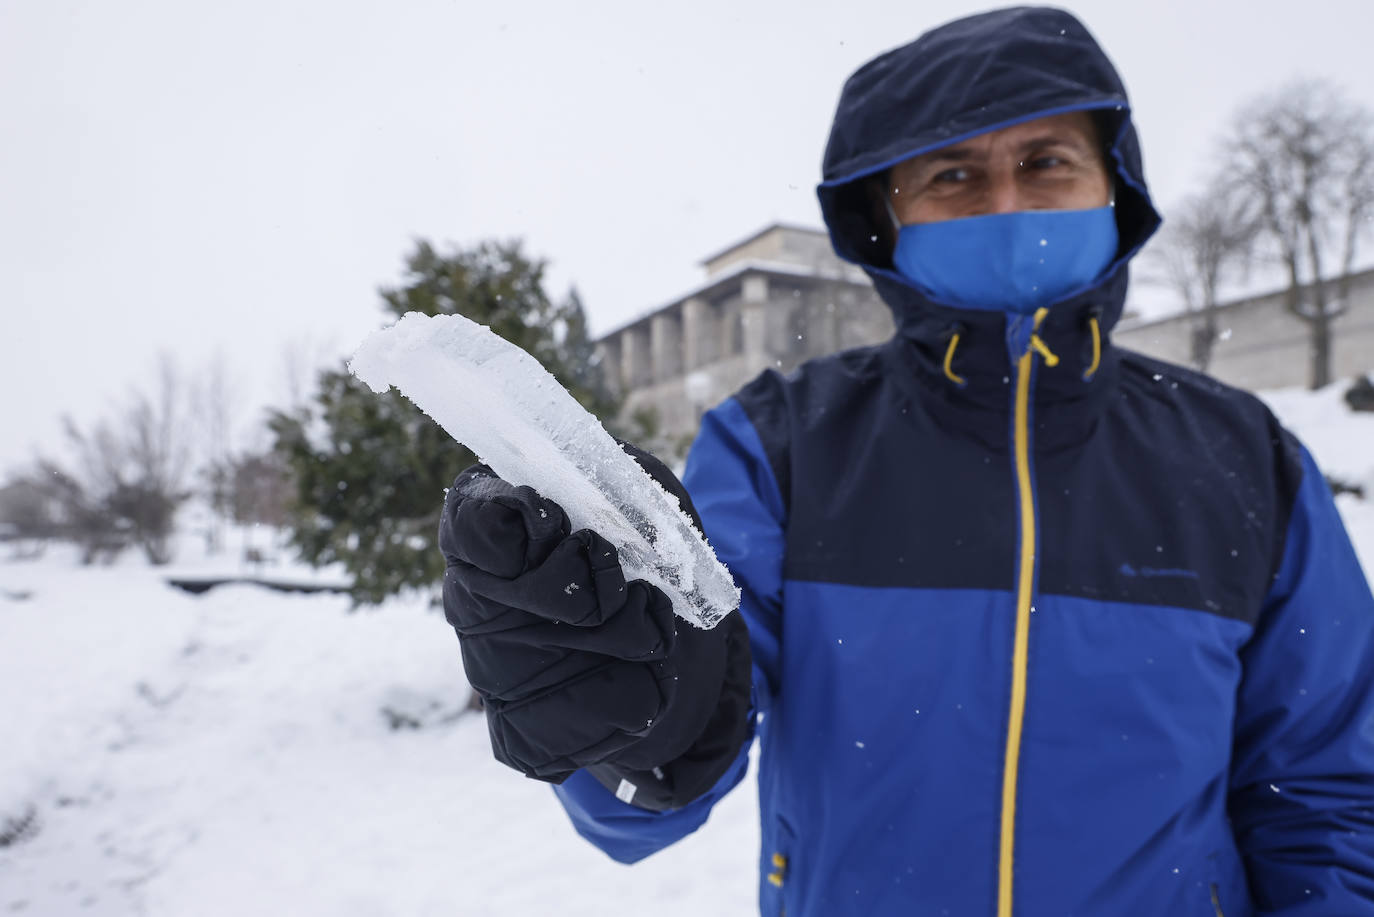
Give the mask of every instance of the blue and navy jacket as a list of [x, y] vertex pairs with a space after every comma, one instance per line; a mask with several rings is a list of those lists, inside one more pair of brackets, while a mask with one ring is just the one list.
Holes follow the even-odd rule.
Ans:
[[[1068, 13], [1023, 7], [956, 21], [866, 65], [845, 86], [827, 152], [820, 201], [837, 252], [865, 267], [898, 320], [891, 342], [814, 361], [785, 378], [769, 371], [706, 416], [683, 478], [714, 546], [741, 586], [754, 663], [762, 834], [760, 901], [764, 915], [1333, 915], [1374, 914], [1374, 602], [1322, 476], [1305, 450], [1255, 398], [1200, 375], [1113, 347], [1109, 333], [1123, 306], [1128, 261], [1156, 227], [1124, 88], [1098, 45]], [[893, 273], [866, 181], [908, 156], [1019, 121], [1070, 110], [1093, 110], [1109, 138], [1122, 249], [1103, 281], [1036, 316], [954, 309], [931, 300]], [[747, 768], [744, 753], [710, 793], [679, 810], [652, 814], [622, 803], [582, 772], [557, 790], [579, 831], [620, 861], [634, 861], [695, 830]]]

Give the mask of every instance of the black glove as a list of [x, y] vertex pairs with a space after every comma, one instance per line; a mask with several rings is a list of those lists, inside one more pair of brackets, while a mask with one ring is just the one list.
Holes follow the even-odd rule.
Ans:
[[[631, 802], [650, 809], [675, 808], [707, 790], [729, 766], [747, 734], [750, 675], [747, 633], [739, 615], [732, 615], [709, 632], [678, 620], [662, 591], [641, 580], [625, 582], [615, 547], [590, 529], [572, 532], [564, 510], [527, 487], [514, 487], [480, 464], [461, 473], [449, 491], [440, 527], [440, 545], [447, 563], [444, 585], [445, 615], [458, 633], [467, 677], [483, 700], [496, 758], [531, 777], [557, 783], [582, 767], [625, 797], [624, 781], [637, 788]], [[679, 500], [701, 526], [685, 490], [662, 462], [627, 445], [627, 450]]]

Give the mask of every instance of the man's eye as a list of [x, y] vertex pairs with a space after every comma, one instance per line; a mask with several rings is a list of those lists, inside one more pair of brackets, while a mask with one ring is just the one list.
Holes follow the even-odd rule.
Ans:
[[959, 183], [968, 180], [968, 171], [963, 168], [950, 168], [937, 173], [932, 179], [932, 183], [936, 184], [947, 183]]
[[1056, 155], [1047, 155], [1034, 158], [1025, 163], [1030, 169], [1042, 171], [1068, 165], [1068, 161]]

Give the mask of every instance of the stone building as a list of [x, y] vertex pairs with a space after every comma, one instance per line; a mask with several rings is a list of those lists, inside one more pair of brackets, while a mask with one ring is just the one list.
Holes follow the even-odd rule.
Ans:
[[702, 261], [707, 276], [703, 283], [677, 300], [641, 316], [597, 340], [609, 387], [625, 397], [624, 413], [629, 416], [649, 409], [656, 417], [659, 444], [677, 452], [696, 431], [701, 415], [770, 365], [785, 373], [811, 357], [887, 339], [894, 330], [891, 315], [861, 270], [836, 258], [824, 231], [776, 223]]
[[[768, 366], [786, 373], [805, 360], [839, 350], [885, 341], [894, 332], [892, 317], [861, 270], [835, 257], [826, 232], [776, 223], [702, 261], [707, 279], [687, 294], [608, 333], [596, 343], [610, 387], [625, 398], [625, 416], [648, 411], [657, 423], [652, 447], [669, 455], [682, 455], [702, 415]], [[1253, 390], [1306, 385], [1309, 371], [1307, 324], [1286, 310], [1282, 291], [1241, 300], [1220, 307], [1222, 338], [1216, 345], [1210, 372], [1222, 381]], [[1332, 324], [1333, 379], [1344, 379], [1374, 369], [1374, 270], [1352, 276], [1350, 302]], [[1151, 321], [1127, 320], [1113, 333], [1117, 344], [1186, 366], [1194, 318], [1184, 314]]]

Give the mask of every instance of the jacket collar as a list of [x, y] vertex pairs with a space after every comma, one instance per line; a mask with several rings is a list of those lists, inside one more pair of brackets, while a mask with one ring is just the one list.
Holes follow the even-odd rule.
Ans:
[[[959, 309], [923, 300], [911, 286], [878, 273], [873, 280], [884, 300], [901, 303], [897, 333], [883, 350], [887, 373], [910, 402], [950, 431], [971, 435], [992, 449], [1006, 449], [1018, 359], [1027, 350], [1033, 318], [1016, 314]], [[1103, 318], [1118, 313], [1128, 281], [1125, 265], [1097, 288], [1053, 306], [1034, 333], [1059, 360], [1053, 367], [1037, 356], [1032, 391], [1033, 414], [1037, 419], [1036, 450], [1061, 448], [1089, 437], [1118, 380], [1121, 352], [1111, 343], [1110, 324]], [[951, 342], [959, 335], [951, 356]]]

